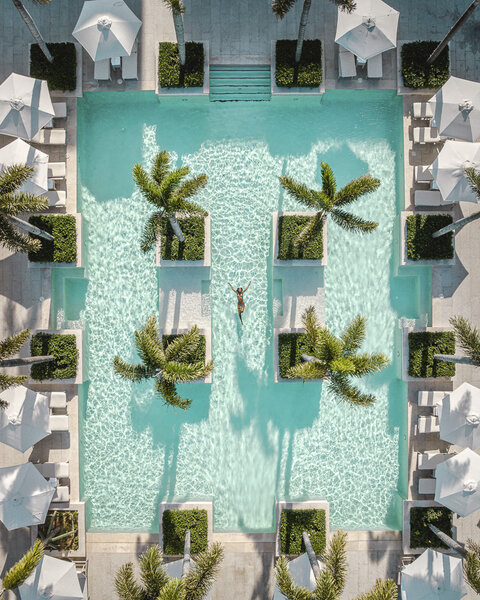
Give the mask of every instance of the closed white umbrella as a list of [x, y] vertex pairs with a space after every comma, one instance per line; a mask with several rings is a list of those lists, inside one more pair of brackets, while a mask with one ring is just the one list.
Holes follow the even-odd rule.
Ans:
[[438, 407], [441, 439], [454, 444], [474, 450], [480, 447], [480, 389], [468, 383], [464, 383], [455, 390], [446, 396]]
[[[287, 568], [291, 575], [296, 585], [301, 586], [310, 591], [314, 590], [316, 586], [315, 577], [307, 553], [305, 552], [289, 562]], [[286, 600], [286, 598], [276, 585], [273, 600]], [[320, 570], [324, 567], [323, 563], [317, 560]]]
[[34, 148], [21, 139], [17, 139], [0, 149], [0, 171], [1, 171], [13, 165], [25, 165], [33, 167], [34, 171], [30, 179], [21, 186], [20, 191], [37, 195], [41, 195], [48, 191], [48, 155], [40, 150]]
[[0, 469], [0, 519], [8, 530], [34, 525], [44, 524], [47, 512], [55, 491], [55, 484], [46, 480], [39, 472], [31, 462], [20, 465]]
[[49, 402], [46, 396], [22, 386], [8, 388], [0, 394], [0, 398], [8, 403], [8, 407], [0, 412], [0, 441], [22, 452], [26, 450], [51, 433], [49, 427]]
[[401, 578], [401, 600], [459, 600], [466, 595], [466, 586], [463, 575], [462, 559], [436, 551], [428, 549], [414, 561], [402, 569]]
[[477, 197], [473, 192], [469, 181], [465, 175], [465, 169], [469, 167], [480, 169], [480, 143], [474, 143], [459, 141], [447, 140], [439, 154], [429, 169], [445, 203], [465, 201], [468, 202], [477, 202]]
[[480, 137], [480, 83], [458, 78], [452, 76], [434, 96], [428, 101], [433, 114], [432, 125], [438, 129], [440, 135], [467, 141], [474, 142]]
[[480, 509], [480, 456], [470, 449], [467, 448], [458, 454], [453, 456], [436, 467], [436, 479], [435, 500], [458, 514], [459, 516], [464, 517]]
[[72, 35], [76, 38], [89, 54], [94, 61], [123, 56], [130, 56], [136, 36], [141, 26], [141, 22], [122, 0], [87, 0], [84, 4], [80, 15]]
[[356, 7], [352, 12], [342, 11], [339, 6], [335, 41], [364, 61], [388, 50], [396, 47], [397, 32], [399, 16], [399, 12], [392, 8], [381, 0], [356, 0]]
[[76, 570], [75, 563], [58, 559], [45, 555], [30, 575], [18, 589], [22, 600], [83, 600], [83, 593], [81, 589]]
[[40, 129], [52, 120], [54, 116], [54, 111], [48, 88], [47, 82], [17, 74], [12, 72], [0, 86], [0, 133], [31, 140]]

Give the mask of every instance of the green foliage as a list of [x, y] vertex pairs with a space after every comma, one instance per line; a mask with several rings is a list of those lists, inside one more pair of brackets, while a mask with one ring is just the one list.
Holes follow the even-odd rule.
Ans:
[[48, 43], [47, 46], [53, 58], [53, 63], [49, 62], [37, 44], [32, 44], [30, 52], [30, 76], [36, 78], [46, 80], [50, 91], [55, 90], [68, 91], [72, 91], [76, 89], [76, 69], [77, 65], [75, 44], [69, 42], [63, 43]]
[[[200, 362], [205, 364], [206, 358], [206, 339], [204, 335], [201, 335], [199, 341], [198, 345], [194, 348], [187, 354], [183, 356], [179, 357], [178, 362]], [[172, 334], [168, 335], [162, 335], [162, 343], [164, 350], [170, 345], [170, 343], [180, 338], [182, 334]]]
[[444, 235], [436, 238], [432, 238], [432, 234], [447, 225], [451, 224], [453, 220], [451, 216], [447, 214], [415, 214], [407, 217], [406, 221], [407, 229], [406, 235], [407, 257], [410, 260], [439, 260], [450, 259], [454, 257], [453, 236], [453, 232]]
[[320, 509], [301, 509], [297, 510], [289, 509], [285, 509], [281, 511], [280, 524], [280, 532], [281, 552], [284, 554], [301, 554], [306, 552], [302, 537], [304, 530], [309, 534], [311, 543], [316, 554], [322, 554], [326, 545], [326, 522], [325, 511]]
[[278, 218], [278, 260], [296, 260], [300, 259], [307, 260], [320, 260], [323, 256], [323, 224], [321, 220], [316, 220], [315, 231], [313, 235], [302, 245], [296, 244], [297, 239], [308, 224], [316, 218], [312, 217], [300, 215], [285, 215]]
[[437, 88], [442, 86], [449, 79], [449, 50], [448, 46], [444, 49], [438, 58], [430, 66], [425, 63], [438, 44], [436, 41], [417, 41], [403, 44], [401, 51], [401, 69], [404, 85], [407, 87], [416, 89], [427, 88]]
[[41, 241], [41, 249], [37, 251], [28, 253], [29, 260], [33, 262], [45, 262], [74, 263], [77, 258], [76, 219], [74, 215], [37, 215], [29, 217], [29, 223], [54, 236], [54, 241], [50, 241], [31, 234], [30, 237]]
[[20, 586], [33, 571], [44, 555], [44, 546], [38, 539], [30, 550], [29, 549], [21, 559], [11, 567], [9, 571], [5, 575], [3, 579], [3, 587], [7, 590], [11, 590]]
[[204, 551], [207, 547], [208, 541], [208, 527], [207, 510], [193, 509], [191, 510], [165, 510], [162, 517], [163, 535], [163, 547], [165, 555], [181, 555], [184, 551], [184, 544], [186, 531], [190, 528], [191, 536], [191, 553], [194, 554]]
[[427, 526], [431, 524], [435, 526], [450, 537], [452, 537], [452, 511], [443, 507], [412, 507], [410, 510], [410, 548], [448, 548]]
[[39, 526], [38, 533], [40, 540], [44, 543], [46, 548], [50, 550], [65, 551], [71, 551], [78, 550], [78, 511], [74, 510], [54, 510], [48, 512], [45, 523]]
[[466, 545], [467, 553], [463, 565], [464, 575], [467, 582], [474, 591], [480, 596], [480, 545], [476, 543], [471, 539], [468, 539]]
[[409, 376], [421, 378], [432, 377], [453, 377], [455, 374], [455, 364], [453, 363], [434, 359], [434, 355], [439, 354], [448, 354], [450, 355], [455, 353], [455, 337], [453, 332], [411, 332], [408, 334], [409, 352], [409, 363], [408, 372]]
[[279, 373], [280, 377], [287, 378], [290, 368], [301, 363], [301, 354], [312, 354], [314, 349], [307, 336], [305, 333], [280, 333], [278, 336], [278, 347]]
[[32, 379], [39, 381], [54, 379], [67, 379], [76, 378], [79, 353], [76, 343], [76, 336], [72, 334], [52, 334], [40, 332], [34, 335], [31, 340], [30, 346], [31, 356], [36, 356], [51, 355], [55, 357], [54, 361], [35, 364], [31, 365], [31, 375]]
[[462, 316], [455, 316], [450, 319], [450, 323], [454, 329], [456, 339], [460, 346], [464, 351], [468, 358], [470, 358], [476, 366], [480, 366], [480, 334], [477, 328], [473, 326]]
[[293, 80], [295, 63], [295, 56], [297, 40], [277, 40], [276, 45], [276, 52], [275, 79], [278, 87], [303, 87], [312, 88], [319, 87], [322, 80], [322, 65], [321, 61], [322, 51], [321, 41], [317, 39], [313, 40], [305, 40], [303, 43], [301, 56], [298, 71], [298, 78], [295, 84]]
[[184, 242], [180, 243], [178, 239], [174, 233], [169, 221], [166, 217], [162, 217], [161, 242], [161, 256], [163, 260], [204, 260], [205, 234], [205, 218], [200, 216], [190, 216], [192, 217], [179, 218], [178, 222], [185, 238]]
[[181, 72], [180, 60], [177, 43], [167, 42], [160, 42], [159, 47], [158, 76], [161, 88], [180, 87], [184, 88], [191, 87], [203, 87], [204, 79], [204, 48], [202, 43], [188, 42], [185, 43], [186, 55], [186, 60], [183, 75]]

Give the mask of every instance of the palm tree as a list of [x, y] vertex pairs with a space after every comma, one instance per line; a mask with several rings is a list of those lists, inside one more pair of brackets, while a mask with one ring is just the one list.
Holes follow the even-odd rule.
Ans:
[[20, 233], [14, 226], [53, 242], [53, 236], [17, 217], [17, 215], [27, 212], [34, 212], [48, 208], [48, 202], [46, 198], [18, 191], [21, 186], [28, 180], [34, 171], [32, 167], [24, 165], [16, 165], [6, 168], [0, 175], [0, 243], [11, 251], [32, 252], [38, 251], [41, 246], [40, 241], [32, 238], [24, 233]]
[[321, 164], [322, 176], [322, 188], [320, 192], [297, 182], [289, 176], [279, 176], [280, 183], [295, 200], [318, 212], [300, 234], [297, 240], [297, 244], [305, 244], [318, 228], [328, 215], [340, 226], [345, 230], [363, 233], [373, 231], [379, 224], [375, 222], [367, 221], [344, 210], [345, 206], [356, 200], [363, 195], [374, 191], [380, 186], [380, 181], [368, 174], [362, 176], [352, 181], [337, 192], [336, 187], [336, 182], [332, 171], [329, 165], [323, 162]]
[[435, 359], [450, 362], [461, 364], [466, 364], [474, 366], [480, 366], [480, 334], [477, 328], [472, 325], [462, 316], [455, 316], [450, 319], [450, 323], [454, 329], [456, 340], [467, 356], [445, 355], [435, 355]]
[[140, 164], [136, 164], [133, 169], [133, 176], [138, 187], [146, 199], [153, 204], [156, 210], [149, 219], [145, 227], [141, 247], [144, 252], [149, 251], [153, 246], [162, 229], [162, 218], [167, 217], [174, 232], [181, 243], [185, 240], [176, 217], [176, 212], [181, 212], [185, 214], [194, 214], [207, 215], [204, 209], [189, 199], [206, 186], [208, 178], [204, 173], [183, 181], [190, 172], [189, 166], [185, 166], [172, 170], [170, 164], [170, 157], [168, 151], [161, 151], [156, 156], [149, 176]]
[[44, 547], [41, 541], [37, 540], [34, 544], [17, 563], [13, 565], [5, 575], [1, 584], [0, 593], [0, 597], [3, 597], [3, 592], [6, 590], [12, 590], [19, 587], [23, 583], [36, 567], [42, 558], [44, 553]]
[[[36, 42], [48, 61], [52, 64], [53, 58], [33, 19], [23, 4], [20, 0], [12, 0], [14, 5], [30, 31]], [[43, 5], [49, 4], [50, 0], [31, 0], [33, 3]]]
[[158, 337], [156, 317], [151, 316], [141, 330], [135, 331], [136, 347], [142, 361], [139, 365], [127, 363], [116, 355], [114, 361], [114, 369], [122, 378], [135, 382], [151, 378], [156, 378], [156, 389], [162, 396], [166, 403], [186, 410], [192, 401], [180, 397], [176, 391], [176, 384], [194, 381], [207, 376], [213, 370], [213, 361], [205, 362], [192, 362], [192, 358], [201, 343], [201, 335], [197, 326], [192, 327], [189, 331], [180, 335], [164, 348], [162, 342]]
[[303, 362], [292, 367], [288, 373], [288, 378], [300, 378], [304, 380], [315, 379], [328, 379], [330, 388], [335, 394], [348, 402], [357, 405], [369, 405], [375, 401], [375, 397], [370, 394], [364, 394], [350, 382], [350, 377], [360, 377], [378, 372], [388, 365], [389, 361], [384, 353], [361, 354], [357, 352], [362, 344], [366, 334], [366, 319], [360, 315], [356, 316], [341, 335], [337, 337], [330, 332], [325, 326], [321, 326], [315, 313], [315, 309], [311, 305], [303, 314], [302, 319], [306, 332], [307, 339], [313, 350], [313, 355], [302, 354], [301, 358]]
[[463, 565], [465, 579], [472, 589], [480, 596], [480, 546], [472, 540], [468, 538], [466, 546], [467, 551]]
[[[465, 225], [480, 218], [480, 211], [461, 219], [433, 233], [432, 237], [436, 238], [450, 232], [461, 228]], [[476, 196], [479, 203], [480, 201], [480, 170], [471, 167], [465, 168], [465, 176], [469, 181], [471, 189]]]
[[139, 557], [139, 565], [142, 584], [137, 583], [134, 575], [132, 563], [127, 563], [120, 568], [115, 577], [115, 589], [120, 600], [201, 600], [206, 597], [214, 582], [223, 558], [223, 549], [220, 543], [215, 543], [209, 549], [196, 555], [194, 565], [179, 579], [170, 577], [163, 567], [161, 550], [159, 546], [152, 546]]
[[186, 52], [184, 34], [183, 14], [185, 10], [182, 0], [163, 0], [164, 4], [172, 11], [173, 20], [176, 34], [181, 68], [184, 68], [186, 61]]

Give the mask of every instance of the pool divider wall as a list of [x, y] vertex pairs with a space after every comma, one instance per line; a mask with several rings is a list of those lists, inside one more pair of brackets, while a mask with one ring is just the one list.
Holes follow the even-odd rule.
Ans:
[[[156, 267], [210, 267], [211, 263], [211, 224], [210, 213], [205, 218], [205, 235], [204, 258], [203, 260], [165, 260], [161, 258], [161, 243], [160, 239], [157, 239], [156, 246]], [[180, 218], [184, 216], [180, 213], [176, 213], [176, 217]]]
[[[206, 341], [205, 358], [206, 363], [212, 360], [211, 327], [199, 327], [200, 334], [204, 336]], [[173, 328], [169, 329], [161, 329], [159, 333], [161, 339], [165, 335], [176, 335], [186, 333], [191, 328], [182, 328], [180, 329]], [[212, 383], [212, 372], [206, 377], [195, 381], [195, 382]], [[195, 383], [193, 382], [185, 382], [188, 383]]]
[[313, 216], [318, 213], [310, 211], [274, 211], [272, 214], [272, 221], [273, 231], [272, 237], [273, 255], [272, 257], [274, 266], [287, 267], [297, 266], [306, 267], [318, 267], [327, 265], [327, 220], [325, 219], [322, 229], [323, 247], [323, 256], [321, 260], [279, 260], [277, 259], [279, 249], [278, 244], [278, 225], [279, 217], [284, 216], [292, 216], [296, 215], [301, 216]]
[[[28, 260], [28, 267], [33, 269], [38, 268], [75, 267], [82, 267], [82, 215], [79, 213], [73, 213], [76, 221], [76, 241], [77, 249], [76, 247], [77, 258], [76, 262], [71, 263], [53, 262], [37, 262]], [[28, 216], [70, 216], [72, 213], [50, 213], [33, 213]]]
[[330, 516], [329, 511], [329, 502], [325, 500], [307, 501], [288, 501], [281, 500], [276, 501], [275, 510], [275, 557], [281, 556], [280, 529], [280, 519], [282, 510], [308, 510], [319, 509], [325, 511], [325, 519], [326, 525], [325, 536], [326, 542], [328, 545], [330, 538], [330, 525], [329, 520]]
[[407, 249], [406, 245], [407, 229], [407, 218], [410, 216], [425, 214], [429, 215], [442, 214], [447, 214], [453, 217], [452, 207], [449, 205], [445, 211], [441, 205], [436, 211], [428, 211], [416, 210], [402, 211], [400, 217], [400, 263], [401, 266], [407, 265], [410, 266], [427, 266], [438, 267], [451, 266], [456, 263], [455, 240], [455, 232], [453, 232], [452, 240], [454, 255], [452, 259], [432, 260], [421, 260], [415, 261], [407, 258]]
[[[167, 510], [191, 510], [193, 509], [206, 510], [207, 514], [207, 536], [208, 544], [211, 544], [213, 540], [213, 501], [197, 501], [171, 502], [161, 502], [159, 505], [159, 544], [163, 554], [163, 513]], [[176, 555], [168, 555], [168, 559], [173, 557]], [[181, 557], [183, 555], [177, 555], [177, 557]]]
[[75, 378], [61, 379], [57, 379], [38, 381], [31, 378], [30, 373], [30, 368], [28, 368], [28, 373], [26, 383], [26, 385], [33, 385], [49, 387], [54, 383], [67, 385], [70, 384], [79, 384], [83, 383], [83, 330], [79, 329], [62, 329], [58, 330], [50, 329], [31, 330], [31, 336], [27, 342], [29, 348], [31, 337], [37, 333], [60, 334], [65, 334], [63, 335], [71, 334], [75, 335], [78, 354], [77, 373]]
[[425, 327], [419, 328], [403, 327], [402, 332], [402, 379], [406, 382], [437, 382], [444, 385], [447, 382], [451, 382], [453, 378], [444, 376], [442, 377], [413, 377], [408, 374], [409, 362], [409, 345], [408, 334], [412, 332], [441, 332], [452, 331], [452, 327]]

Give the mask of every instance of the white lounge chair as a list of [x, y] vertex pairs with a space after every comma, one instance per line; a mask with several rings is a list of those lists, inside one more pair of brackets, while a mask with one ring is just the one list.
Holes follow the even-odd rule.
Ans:
[[433, 115], [430, 105], [426, 102], [415, 102], [413, 106], [412, 114], [414, 118], [421, 119], [432, 119]]
[[60, 208], [66, 206], [66, 192], [63, 190], [52, 190], [47, 192], [43, 195], [48, 199], [49, 207], [53, 207]]
[[[59, 103], [51, 103], [53, 104], [54, 112], [54, 118], [66, 118], [67, 116], [67, 107], [66, 102], [61, 102]], [[43, 127], [48, 128], [54, 127], [53, 126], [53, 119]]]
[[65, 392], [51, 392], [50, 395], [50, 409], [58, 408], [59, 409], [65, 409], [67, 405], [66, 394]]
[[433, 176], [428, 167], [430, 166], [422, 165], [420, 166], [415, 166], [415, 181], [418, 183], [431, 183], [433, 180]]
[[367, 78], [383, 78], [383, 70], [382, 65], [383, 63], [382, 54], [379, 54], [367, 60]]
[[356, 70], [355, 55], [348, 50], [343, 47], [344, 46], [339, 45], [339, 78], [354, 77], [357, 75]]
[[442, 453], [437, 450], [423, 453], [419, 453], [417, 459], [417, 466], [419, 470], [435, 470], [436, 466], [444, 461], [448, 458], [454, 454], [448, 453]]
[[55, 179], [63, 179], [66, 175], [66, 166], [65, 162], [48, 162], [48, 178]]
[[418, 491], [419, 495], [435, 495], [436, 479], [434, 478], [420, 478], [418, 481]]
[[442, 197], [440, 192], [435, 190], [415, 190], [414, 202], [415, 206], [438, 206], [442, 205]]
[[50, 415], [49, 420], [49, 428], [51, 432], [63, 432], [68, 431], [68, 415]]
[[41, 474], [46, 478], [54, 478], [58, 479], [65, 478], [69, 478], [69, 463], [67, 462], [55, 463], [50, 462], [46, 463], [40, 463], [34, 465]]
[[438, 418], [435, 416], [418, 416], [417, 427], [418, 434], [436, 433], [440, 431]]
[[42, 129], [32, 138], [32, 142], [39, 144], [52, 145], [66, 145], [66, 133], [65, 129], [54, 128], [52, 129]]
[[445, 396], [449, 392], [435, 391], [418, 391], [417, 402], [418, 406], [423, 407], [433, 407], [441, 402]]
[[424, 144], [425, 143], [437, 143], [441, 141], [441, 137], [439, 136], [438, 131], [436, 127], [413, 127], [413, 133], [414, 143]]
[[130, 56], [123, 56], [121, 60], [122, 72], [122, 77], [124, 80], [131, 79], [138, 79], [137, 73], [138, 51], [138, 43], [136, 40], [135, 42]]
[[105, 60], [94, 61], [94, 80], [111, 80], [110, 69], [110, 59], [103, 59]]
[[52, 499], [52, 503], [62, 503], [69, 502], [70, 498], [69, 486], [57, 486], [54, 495]]

